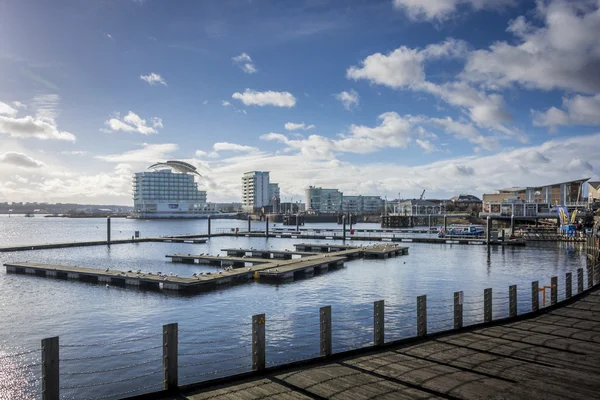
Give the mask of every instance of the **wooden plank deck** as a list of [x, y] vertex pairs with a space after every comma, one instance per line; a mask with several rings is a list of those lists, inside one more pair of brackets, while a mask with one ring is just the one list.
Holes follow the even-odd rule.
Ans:
[[166, 400], [184, 399], [195, 400], [216, 399], [220, 400], [297, 399], [346, 399], [350, 400], [383, 399], [531, 399], [535, 400], [584, 399], [600, 399], [600, 289], [596, 288], [575, 302], [534, 317], [460, 332], [441, 335], [416, 343], [391, 346], [352, 356], [339, 357], [332, 361], [319, 361], [303, 366], [283, 367], [259, 377], [241, 380], [231, 377], [217, 385], [206, 384], [202, 389], [191, 390], [175, 396], [157, 397]]

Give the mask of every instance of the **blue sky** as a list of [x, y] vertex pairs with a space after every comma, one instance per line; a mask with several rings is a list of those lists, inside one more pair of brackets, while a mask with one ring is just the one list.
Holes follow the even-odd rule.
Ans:
[[427, 197], [449, 197], [461, 191], [478, 195], [499, 187], [540, 184], [585, 177], [597, 178], [600, 113], [600, 15], [598, 1], [434, 0], [326, 1], [322, 0], [276, 1], [57, 0], [53, 1], [0, 0], [0, 201], [66, 201], [130, 204], [130, 175], [159, 160], [182, 159], [198, 166], [210, 201], [239, 201], [241, 173], [252, 169], [271, 170], [271, 180], [280, 182], [283, 197], [300, 199], [307, 185], [338, 187], [346, 193], [412, 197], [427, 189]]

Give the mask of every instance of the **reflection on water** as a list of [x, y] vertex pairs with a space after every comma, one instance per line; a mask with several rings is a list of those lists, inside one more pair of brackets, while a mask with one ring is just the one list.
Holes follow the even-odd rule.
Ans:
[[[539, 279], [540, 285], [549, 284], [551, 276], [559, 276], [559, 287], [564, 281], [564, 274], [585, 266], [581, 245], [574, 244], [534, 244], [523, 247], [497, 247], [406, 243], [410, 248], [408, 256], [382, 260], [356, 260], [346, 263], [345, 268], [309, 278], [281, 284], [265, 284], [253, 281], [192, 296], [179, 296], [172, 294], [10, 274], [0, 270], [0, 307], [4, 316], [0, 327], [0, 398], [29, 398], [23, 394], [29, 386], [39, 375], [39, 366], [23, 367], [39, 362], [39, 353], [30, 354], [38, 359], [3, 359], [1, 355], [15, 353], [15, 349], [38, 349], [42, 338], [59, 335], [61, 344], [104, 342], [130, 337], [160, 335], [162, 324], [177, 322], [190, 333], [181, 333], [190, 342], [220, 340], [229, 336], [233, 342], [223, 344], [231, 358], [244, 355], [249, 345], [248, 324], [253, 314], [266, 313], [267, 317], [268, 361], [279, 362], [310, 355], [319, 350], [312, 343], [318, 340], [318, 309], [325, 305], [332, 305], [333, 317], [344, 330], [334, 331], [334, 349], [363, 345], [372, 340], [372, 301], [384, 299], [386, 304], [386, 337], [391, 339], [413, 334], [415, 297], [427, 293], [429, 304], [450, 304], [454, 292], [462, 290], [473, 304], [473, 321], [481, 315], [476, 308], [484, 288], [493, 287], [496, 308], [501, 308], [510, 284], [518, 284], [519, 311], [527, 311], [531, 282]], [[10, 253], [0, 253], [0, 262], [26, 261], [150, 272], [173, 272], [185, 277], [200, 272], [215, 271], [215, 267], [170, 263], [164, 255], [174, 253], [219, 254], [222, 248], [230, 247], [287, 249], [300, 240], [265, 238], [229, 238], [217, 237], [204, 244], [145, 243]], [[0, 218], [0, 245], [10, 244], [102, 239], [105, 232], [104, 220], [21, 218]], [[113, 237], [130, 237], [135, 230], [141, 230], [143, 236], [198, 232], [205, 229], [206, 221], [140, 221], [113, 219]], [[117, 357], [102, 359], [95, 364], [75, 361], [66, 362], [61, 367], [66, 374], [83, 370], [106, 369], [160, 357], [160, 348], [121, 360]], [[70, 391], [67, 398], [107, 395], [158, 382], [155, 375], [137, 381]], [[61, 357], [93, 356], [130, 349], [152, 347], [154, 338], [117, 347], [61, 348]], [[214, 377], [200, 375], [217, 367], [210, 365], [188, 367], [181, 376], [190, 376], [186, 382]], [[246, 221], [213, 221], [213, 227], [245, 227]], [[241, 368], [249, 363], [244, 357], [223, 364], [222, 369]], [[132, 372], [133, 376], [152, 372], [161, 366], [159, 361]], [[128, 375], [122, 372], [100, 377], [109, 381]], [[238, 326], [227, 332], [209, 329], [216, 326]], [[439, 320], [436, 325], [439, 329], [451, 327], [451, 322]], [[198, 346], [190, 345], [180, 350], [191, 353], [198, 352]], [[191, 364], [199, 360], [195, 355], [179, 362]], [[377, 228], [373, 223], [356, 227]], [[73, 377], [72, 386], [81, 381]], [[218, 356], [206, 356], [209, 361]], [[355, 322], [342, 322], [350, 318]]]

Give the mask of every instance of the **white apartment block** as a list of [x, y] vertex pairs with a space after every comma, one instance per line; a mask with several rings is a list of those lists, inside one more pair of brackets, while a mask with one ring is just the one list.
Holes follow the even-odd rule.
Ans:
[[269, 171], [251, 171], [243, 174], [242, 179], [242, 206], [245, 211], [251, 212], [262, 207], [270, 205], [269, 188]]

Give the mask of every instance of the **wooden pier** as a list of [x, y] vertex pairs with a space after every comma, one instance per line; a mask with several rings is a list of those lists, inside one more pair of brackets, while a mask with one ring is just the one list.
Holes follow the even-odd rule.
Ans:
[[148, 238], [126, 239], [93, 241], [73, 242], [62, 242], [42, 244], [11, 246], [6, 246], [0, 247], [0, 252], [11, 252], [39, 250], [63, 248], [82, 247], [108, 245], [154, 242], [177, 243], [203, 244], [207, 242], [207, 238], [182, 238], [160, 237], [150, 237]]
[[159, 393], [138, 396], [134, 399], [188, 400], [223, 399], [350, 399], [354, 400], [381, 399], [441, 399], [464, 400], [487, 399], [575, 400], [600, 398], [600, 292], [597, 288], [573, 301], [525, 316], [420, 338], [351, 351], [341, 354], [286, 365], [182, 387], [177, 394]]
[[269, 260], [262, 258], [241, 257], [227, 256], [194, 255], [194, 254], [175, 254], [171, 255], [166, 255], [165, 258], [171, 258], [171, 262], [193, 264], [207, 265], [221, 267], [225, 267], [230, 266], [234, 268], [238, 268], [260, 264], [268, 263]]
[[292, 259], [296, 255], [302, 257], [310, 256], [317, 254], [314, 252], [299, 251], [281, 250], [269, 250], [234, 248], [225, 248], [220, 250], [226, 252], [228, 256], [233, 256], [240, 257], [249, 256], [254, 258], [269, 259]]
[[[169, 290], [187, 293], [203, 291], [227, 284], [246, 282], [251, 279], [284, 280], [307, 276], [343, 267], [345, 261], [359, 257], [370, 257], [385, 258], [408, 254], [408, 248], [389, 244], [347, 248], [341, 251], [324, 254], [315, 254], [297, 259], [282, 260], [274, 259], [258, 259], [241, 257], [188, 255], [178, 254], [168, 256], [175, 262], [195, 263], [202, 261], [210, 265], [231, 266], [232, 269], [215, 272], [209, 272], [189, 277], [184, 277], [108, 269], [103, 269], [35, 263], [4, 263], [7, 273], [27, 274], [42, 277], [77, 280], [92, 283], [99, 283], [116, 286], [132, 286], [140, 288], [156, 290]], [[253, 263], [252, 267], [247, 267], [246, 263]]]

